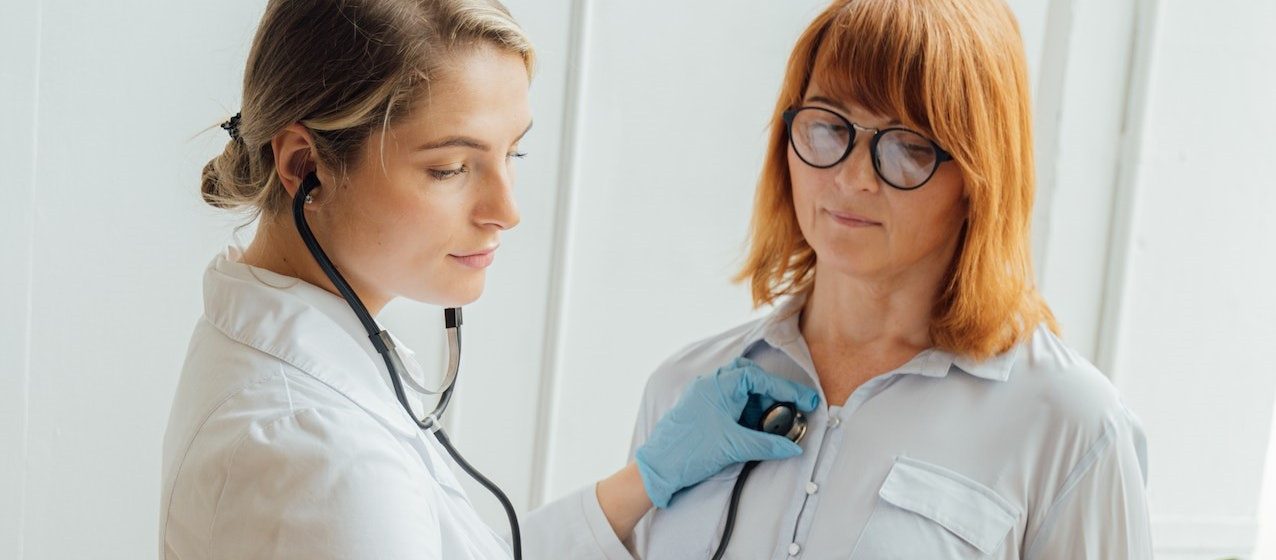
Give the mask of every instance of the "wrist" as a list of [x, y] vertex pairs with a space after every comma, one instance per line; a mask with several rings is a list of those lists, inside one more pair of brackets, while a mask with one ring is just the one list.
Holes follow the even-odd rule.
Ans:
[[653, 506], [637, 463], [631, 463], [598, 483], [595, 488], [596, 496], [605, 516], [618, 538], [624, 542], [630, 537], [636, 524]]
[[652, 462], [645, 452], [647, 448], [642, 446], [635, 455], [635, 461], [625, 468], [631, 467], [637, 472], [640, 483], [650, 502], [657, 508], [664, 508], [668, 506], [673, 494], [679, 488], [673, 488], [673, 484], [662, 476], [656, 469]]

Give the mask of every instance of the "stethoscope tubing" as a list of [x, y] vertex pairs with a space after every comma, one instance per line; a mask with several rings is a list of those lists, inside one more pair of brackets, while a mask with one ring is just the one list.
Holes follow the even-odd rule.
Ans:
[[[475, 469], [454, 447], [444, 431], [440, 421], [452, 397], [460, 366], [462, 313], [460, 308], [445, 309], [444, 314], [449, 352], [444, 384], [442, 391], [430, 391], [420, 388], [423, 393], [441, 395], [434, 411], [421, 420], [416, 417], [408, 401], [403, 385], [406, 369], [389, 333], [380, 328], [358, 296], [326, 254], [313, 234], [305, 217], [305, 201], [320, 184], [315, 172], [306, 176], [293, 200], [292, 212], [298, 231], [312, 256], [352, 309], [367, 332], [372, 343], [385, 362], [396, 398], [404, 409], [421, 430], [432, 433], [457, 464], [471, 477], [496, 497], [504, 509], [510, 524], [513, 559], [522, 559], [521, 536], [516, 512], [507, 496], [498, 486]], [[420, 385], [410, 381], [416, 390]]]

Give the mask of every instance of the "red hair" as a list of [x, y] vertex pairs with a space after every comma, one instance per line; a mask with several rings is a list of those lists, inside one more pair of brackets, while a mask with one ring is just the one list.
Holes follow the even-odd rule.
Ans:
[[782, 112], [800, 105], [813, 76], [818, 74], [820, 88], [832, 97], [854, 100], [873, 113], [894, 116], [907, 126], [930, 136], [951, 153], [964, 178], [969, 209], [961, 240], [944, 288], [936, 302], [930, 329], [933, 343], [942, 348], [978, 359], [1001, 353], [1028, 336], [1041, 322], [1058, 332], [1054, 316], [1034, 286], [1030, 249], [1030, 226], [1034, 193], [1032, 119], [1026, 66], [1018, 25], [1009, 8], [1001, 0], [836, 0], [808, 26], [792, 52], [772, 119], [766, 157], [757, 189], [746, 264], [736, 280], [749, 280], [755, 306], [773, 303], [778, 297], [805, 292], [813, 284], [816, 255], [801, 233], [795, 213], [787, 156], [789, 142]]

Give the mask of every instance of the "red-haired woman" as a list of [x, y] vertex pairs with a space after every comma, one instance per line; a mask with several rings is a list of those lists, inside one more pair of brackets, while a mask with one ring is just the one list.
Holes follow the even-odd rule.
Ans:
[[[1028, 239], [1034, 187], [1030, 103], [1023, 49], [1015, 18], [1002, 0], [837, 0], [808, 27], [791, 55], [775, 112], [755, 205], [750, 252], [740, 279], [750, 281], [755, 304], [779, 304], [770, 316], [693, 344], [668, 360], [649, 381], [636, 428], [635, 446], [644, 445], [687, 383], [714, 366], [744, 357], [783, 377], [820, 387], [823, 405], [811, 415], [802, 456], [760, 464], [744, 489], [726, 558], [1088, 559], [1151, 558], [1145, 489], [1146, 457], [1143, 430], [1101, 372], [1061, 342], [1053, 315], [1034, 286]], [[631, 546], [646, 558], [706, 558], [718, 547], [739, 465], [681, 493], [641, 522]]]

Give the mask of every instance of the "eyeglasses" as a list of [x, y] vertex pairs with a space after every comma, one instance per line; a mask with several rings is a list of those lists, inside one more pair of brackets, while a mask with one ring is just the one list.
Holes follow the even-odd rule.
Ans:
[[872, 133], [869, 146], [872, 163], [877, 175], [890, 186], [902, 190], [911, 190], [921, 187], [932, 177], [940, 164], [954, 158], [933, 141], [912, 130], [900, 127], [877, 129], [862, 126], [851, 122], [836, 112], [818, 107], [802, 107], [783, 112], [791, 144], [801, 160], [812, 167], [824, 169], [836, 166], [847, 158], [855, 144], [857, 132]]

